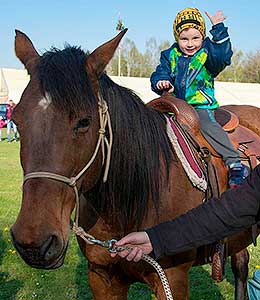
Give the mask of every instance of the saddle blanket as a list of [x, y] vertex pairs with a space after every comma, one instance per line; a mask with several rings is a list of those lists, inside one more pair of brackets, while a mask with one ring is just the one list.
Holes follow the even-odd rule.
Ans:
[[205, 178], [204, 174], [197, 161], [184, 135], [183, 136], [183, 131], [179, 126], [173, 119], [171, 116], [167, 115], [166, 117], [167, 123], [167, 134], [170, 140], [177, 155], [181, 162], [186, 173], [192, 184], [204, 192], [206, 191], [207, 187], [207, 182]]

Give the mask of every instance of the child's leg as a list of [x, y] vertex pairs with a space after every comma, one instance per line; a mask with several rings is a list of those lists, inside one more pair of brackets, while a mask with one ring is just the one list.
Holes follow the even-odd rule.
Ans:
[[217, 122], [212, 111], [203, 109], [199, 109], [197, 110], [200, 120], [201, 131], [205, 138], [212, 146], [222, 157], [225, 164], [229, 169], [228, 183], [230, 188], [233, 188], [241, 184], [242, 182], [248, 174], [246, 167], [243, 165], [241, 163], [238, 151], [235, 150], [227, 134], [223, 129]]
[[2, 128], [0, 128], [0, 142], [2, 139]]
[[199, 116], [200, 122], [200, 128], [202, 133], [205, 138], [210, 144], [222, 157], [225, 165], [229, 166], [233, 163], [240, 162], [239, 154], [237, 150], [235, 150], [227, 134], [224, 130], [215, 119], [214, 114], [211, 110], [203, 109], [196, 109]]

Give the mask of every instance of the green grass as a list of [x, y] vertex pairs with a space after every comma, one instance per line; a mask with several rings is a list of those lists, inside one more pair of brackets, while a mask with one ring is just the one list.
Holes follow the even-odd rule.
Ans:
[[[2, 141], [0, 144], [0, 249], [0, 300], [28, 300], [32, 299], [45, 300], [91, 300], [92, 296], [88, 286], [86, 275], [86, 262], [79, 250], [75, 237], [71, 234], [70, 244], [64, 264], [60, 269], [47, 271], [33, 269], [25, 264], [16, 252], [12, 246], [9, 234], [9, 228], [14, 222], [19, 211], [21, 200], [21, 195], [22, 173], [19, 161], [19, 143]], [[230, 300], [234, 298], [233, 294], [234, 288], [233, 277], [228, 263], [227, 268], [227, 277], [221, 284], [214, 284], [210, 277], [210, 266], [197, 267], [192, 269], [190, 282], [191, 288], [190, 300], [222, 300], [220, 299]], [[131, 287], [129, 294], [129, 300], [149, 300], [153, 298], [149, 290], [145, 285], [140, 284], [136, 284]], [[251, 254], [250, 267], [250, 275], [251, 277], [256, 265], [260, 264], [260, 249], [251, 246], [249, 250]]]

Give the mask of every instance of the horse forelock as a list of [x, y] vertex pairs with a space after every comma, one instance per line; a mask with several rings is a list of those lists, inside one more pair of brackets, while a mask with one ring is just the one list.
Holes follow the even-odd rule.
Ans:
[[37, 66], [37, 73], [42, 94], [52, 102], [52, 104], [59, 108], [59, 110], [74, 114], [76, 114], [83, 109], [83, 110], [93, 106], [96, 102], [89, 78], [86, 71], [86, 60], [87, 54], [78, 47], [66, 45], [64, 49], [53, 48], [42, 55]]
[[[148, 198], [152, 199], [156, 208], [159, 208], [159, 198], [161, 187], [162, 166], [160, 162], [162, 158], [164, 161], [164, 165], [168, 166], [173, 156], [172, 150], [169, 144], [165, 128], [166, 124], [164, 116], [152, 109], [147, 107], [135, 93], [128, 89], [120, 86], [115, 83], [107, 76], [104, 74], [100, 80], [100, 89], [103, 97], [108, 103], [114, 133], [111, 164], [107, 183], [98, 185], [94, 190], [88, 193], [87, 197], [97, 204], [100, 211], [113, 217], [113, 222], [117, 222], [124, 229], [131, 224], [139, 226], [148, 209]], [[164, 173], [168, 174], [167, 166]]]

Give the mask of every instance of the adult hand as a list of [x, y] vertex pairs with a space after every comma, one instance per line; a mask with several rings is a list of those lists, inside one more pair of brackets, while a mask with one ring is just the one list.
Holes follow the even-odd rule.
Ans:
[[162, 90], [167, 90], [169, 93], [173, 92], [174, 88], [170, 82], [171, 81], [165, 80], [162, 80], [158, 81], [156, 85], [157, 89]]
[[127, 235], [118, 241], [115, 245], [118, 246], [126, 247], [129, 249], [119, 252], [115, 253], [111, 253], [111, 257], [116, 257], [114, 256], [118, 255], [123, 258], [125, 258], [129, 261], [133, 261], [137, 262], [142, 258], [142, 254], [148, 254], [152, 252], [153, 248], [148, 235], [146, 232], [134, 232]]
[[214, 25], [215, 25], [219, 23], [222, 23], [226, 18], [221, 10], [219, 10], [213, 15], [214, 16], [210, 15], [206, 10], [205, 13], [210, 20], [213, 26]]

